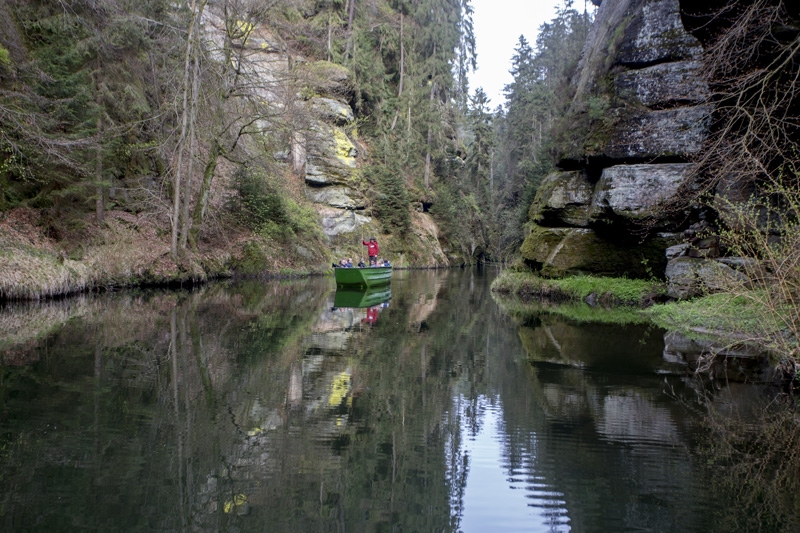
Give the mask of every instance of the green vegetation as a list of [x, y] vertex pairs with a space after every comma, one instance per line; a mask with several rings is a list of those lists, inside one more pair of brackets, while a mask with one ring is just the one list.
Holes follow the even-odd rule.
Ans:
[[[110, 0], [101, 4], [85, 0], [71, 2], [69, 8], [39, 0], [9, 4], [10, 25], [19, 30], [12, 43], [31, 59], [14, 65], [14, 76], [0, 76], [0, 211], [29, 207], [43, 212], [43, 231], [62, 241], [78, 238], [68, 227], [82, 223], [88, 234], [98, 231], [87, 219], [103, 224], [107, 209], [140, 214], [159, 224], [158, 239], [170, 238], [170, 257], [175, 264], [195, 260], [219, 242], [230, 243], [238, 231], [248, 230], [278, 244], [306, 238], [323, 248], [321, 224], [300, 187], [305, 156], [314, 157], [320, 130], [305, 98], [330, 97], [352, 107], [356, 118], [346, 129], [332, 128], [338, 161], [346, 167], [359, 166], [352, 177], [334, 176], [365, 196], [376, 224], [397, 238], [397, 253], [413, 252], [414, 243], [404, 241], [412, 222], [412, 203], [432, 205], [434, 187], [461, 196], [463, 147], [470, 134], [463, 126], [468, 103], [467, 73], [476, 66], [470, 2], [430, 0], [415, 2], [381, 0], [372, 4], [303, 1], [259, 6], [245, 0], [201, 1], [183, 7], [161, 0]], [[304, 59], [266, 66], [254, 49], [272, 50], [274, 40], [288, 56]], [[463, 251], [474, 236], [464, 232], [445, 236]], [[199, 19], [220, 16], [224, 24], [199, 30]], [[484, 149], [478, 167], [486, 188], [488, 155]], [[282, 246], [277, 254], [309, 260], [291, 246]], [[0, 47], [0, 68], [12, 67], [10, 52]], [[493, 210], [484, 193], [476, 220]], [[302, 95], [288, 106], [280, 94]]]
[[593, 307], [583, 302], [571, 302], [551, 303], [544, 300], [525, 300], [500, 294], [495, 296], [495, 300], [504, 311], [521, 323], [528, 322], [544, 314], [548, 314], [560, 316], [572, 321], [582, 323], [597, 323], [625, 325], [630, 324], [644, 324], [650, 322], [650, 318], [644, 314], [640, 308], [627, 305], [622, 305], [611, 307]]
[[740, 334], [752, 334], [757, 328], [757, 315], [755, 309], [748, 300], [740, 296], [721, 293], [707, 296], [689, 301], [673, 302], [648, 309], [647, 313], [662, 327], [684, 331], [692, 331], [709, 333], [722, 331]]
[[649, 308], [645, 312], [655, 323], [662, 327], [680, 331], [694, 337], [703, 336], [723, 335], [754, 343], [781, 354], [788, 354], [797, 348], [797, 339], [790, 328], [794, 310], [792, 306], [788, 304], [773, 310], [766, 305], [767, 296], [764, 290], [754, 290], [746, 293], [733, 294], [729, 293], [712, 294], [689, 301], [674, 302]]
[[569, 81], [574, 74], [582, 48], [592, 20], [586, 11], [582, 13], [572, 8], [569, 1], [566, 7], [559, 10], [555, 18], [541, 27], [534, 47], [521, 35], [512, 60], [513, 81], [505, 87], [506, 102], [504, 107], [496, 110], [492, 123], [494, 129], [493, 168], [494, 180], [491, 190], [493, 207], [490, 254], [494, 258], [505, 259], [517, 256], [524, 237], [523, 226], [527, 219], [528, 210], [543, 179], [555, 169], [556, 155], [554, 148], [555, 125], [564, 114], [574, 96], [574, 90]]
[[598, 297], [599, 301], [619, 305], [639, 306], [665, 294], [665, 286], [659, 282], [622, 278], [598, 277], [581, 275], [556, 279], [546, 279], [531, 273], [505, 271], [492, 283], [492, 291], [514, 294], [524, 297], [532, 296], [568, 300], [584, 300], [591, 295]]
[[280, 192], [259, 169], [254, 169], [243, 167], [234, 174], [232, 186], [236, 194], [230, 200], [230, 209], [240, 218], [242, 224], [257, 232], [267, 230], [271, 225], [286, 227], [288, 220], [287, 210]]

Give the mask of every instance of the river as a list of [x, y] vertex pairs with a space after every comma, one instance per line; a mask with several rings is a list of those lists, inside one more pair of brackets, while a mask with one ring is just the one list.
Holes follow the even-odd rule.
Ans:
[[709, 404], [729, 411], [763, 403], [765, 388], [720, 380], [711, 384], [693, 377], [686, 362], [665, 347], [665, 332], [647, 324], [617, 325], [572, 322], [549, 314], [523, 319], [504, 310], [488, 289], [496, 270], [396, 271], [392, 278], [391, 299], [370, 309], [338, 307], [332, 278], [283, 281], [213, 283], [191, 291], [141, 290], [89, 295], [47, 303], [6, 305], [0, 314], [0, 521], [4, 531], [294, 531], [511, 532], [730, 531], [741, 518], [742, 504], [726, 489], [726, 477], [708, 456], [703, 423]]

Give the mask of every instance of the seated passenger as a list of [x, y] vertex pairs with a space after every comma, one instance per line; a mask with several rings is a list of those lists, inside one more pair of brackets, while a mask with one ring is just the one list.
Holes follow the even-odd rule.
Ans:
[[389, 261], [388, 259], [384, 259], [383, 264], [384, 267], [389, 267], [391, 266]]
[[346, 261], [346, 265], [344, 265], [348, 268], [352, 268], [353, 266], [352, 259], [350, 258], [349, 257]]
[[367, 266], [363, 261], [363, 258], [359, 260], [358, 266], [359, 268], [363, 268]]

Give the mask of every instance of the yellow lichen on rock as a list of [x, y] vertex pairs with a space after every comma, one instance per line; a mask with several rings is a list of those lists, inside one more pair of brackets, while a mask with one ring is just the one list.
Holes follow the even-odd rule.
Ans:
[[355, 146], [350, 140], [344, 132], [338, 129], [334, 129], [333, 131], [335, 143], [335, 154], [338, 159], [347, 166], [354, 167], [355, 165]]
[[239, 507], [244, 507], [247, 503], [247, 499], [246, 495], [242, 494], [236, 494], [232, 500], [229, 500], [224, 503], [224, 511], [227, 515], [231, 513]]
[[346, 398], [349, 391], [350, 391], [351, 377], [349, 371], [343, 371], [335, 376], [331, 385], [331, 394], [328, 401], [328, 406], [335, 407], [341, 404], [342, 400]]

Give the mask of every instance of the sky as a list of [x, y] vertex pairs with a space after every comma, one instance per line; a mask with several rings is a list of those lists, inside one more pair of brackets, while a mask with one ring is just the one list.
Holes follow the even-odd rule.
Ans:
[[[470, 94], [478, 87], [483, 87], [490, 101], [489, 109], [493, 109], [504, 102], [503, 87], [513, 81], [510, 72], [512, 55], [521, 35], [534, 47], [540, 25], [553, 19], [556, 15], [556, 6], [563, 6], [563, 0], [470, 0], [474, 10], [473, 20], [476, 43], [478, 70], [470, 75]], [[574, 4], [582, 10], [584, 3], [578, 0]], [[593, 6], [589, 3], [590, 11]]]

